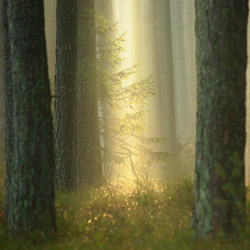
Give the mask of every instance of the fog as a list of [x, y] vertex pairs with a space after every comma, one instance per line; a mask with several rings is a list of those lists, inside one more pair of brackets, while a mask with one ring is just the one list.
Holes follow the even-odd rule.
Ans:
[[[97, 7], [98, 11], [103, 12], [110, 21], [114, 23], [118, 22], [116, 29], [116, 35], [118, 36], [125, 33], [124, 51], [121, 55], [123, 60], [120, 66], [120, 70], [139, 64], [134, 75], [122, 83], [128, 85], [136, 81], [142, 80], [151, 75], [154, 82], [154, 96], [149, 102], [147, 108], [137, 104], [139, 109], [145, 110], [145, 116], [144, 121], [145, 127], [144, 136], [150, 137], [165, 138], [165, 141], [157, 145], [151, 145], [150, 148], [155, 151], [168, 152], [169, 154], [167, 162], [159, 164], [152, 164], [148, 174], [152, 177], [176, 178], [188, 175], [192, 175], [194, 166], [195, 117], [196, 111], [195, 55], [194, 18], [194, 6], [193, 1], [170, 1], [160, 0], [156, 1], [148, 0], [121, 0], [117, 1], [97, 1]], [[56, 1], [45, 0], [46, 38], [50, 80], [53, 86], [55, 70], [56, 18]], [[109, 114], [115, 111], [109, 108]], [[107, 16], [108, 6], [111, 6], [109, 12]]]
[[[154, 167], [151, 171], [151, 175], [154, 177], [164, 176], [172, 178], [181, 175], [192, 175], [194, 167], [195, 118], [196, 112], [196, 91], [195, 68], [195, 48], [194, 25], [194, 6], [193, 1], [180, 0], [178, 1], [173, 1], [157, 0], [153, 7], [154, 0], [120, 0], [118, 1], [112, 1], [112, 12], [109, 16], [113, 22], [119, 21], [117, 30], [117, 34], [121, 34], [127, 32], [125, 36], [124, 51], [122, 56], [124, 59], [120, 68], [125, 68], [136, 64], [140, 64], [136, 72], [131, 81], [153, 75], [156, 84], [155, 91], [155, 97], [150, 100], [150, 104], [146, 109], [146, 128], [144, 133], [150, 137], [165, 137], [166, 141], [156, 148], [171, 153], [166, 164]], [[54, 82], [55, 68], [56, 21], [56, 0], [45, 0], [45, 12], [46, 30], [47, 50], [49, 69], [49, 75], [52, 86]], [[247, 75], [247, 135], [246, 154], [245, 158], [246, 164], [246, 178], [250, 179], [249, 143], [250, 113], [249, 109], [250, 105], [250, 89], [249, 85], [250, 77], [250, 70], [248, 66]], [[3, 153], [3, 119], [1, 119], [0, 127], [1, 133], [1, 150]], [[105, 5], [100, 3], [105, 1], [98, 1], [97, 5], [98, 9], [102, 11]], [[3, 95], [1, 95], [0, 109], [3, 111]]]
[[[49, 81], [47, 75], [44, 34], [37, 31], [38, 26], [43, 31], [41, 19], [33, 26], [33, 13], [43, 14], [42, 3], [27, 4], [23, 1], [6, 1], [2, 3], [3, 24], [0, 33], [2, 43], [0, 70], [0, 201], [0, 241], [5, 249], [35, 248], [54, 249], [176, 249], [233, 248], [242, 249], [249, 244], [249, 232], [240, 232], [250, 211], [249, 201], [250, 197], [249, 189], [245, 189], [250, 180], [250, 58], [247, 66], [245, 167], [243, 163], [244, 136], [237, 136], [237, 143], [228, 141], [228, 131], [241, 130], [244, 113], [240, 112], [239, 120], [235, 120], [235, 110], [226, 111], [224, 99], [222, 107], [210, 104], [212, 95], [215, 101], [232, 96], [222, 83], [222, 92], [216, 92], [206, 78], [210, 77], [204, 66], [215, 54], [213, 49], [223, 43], [229, 26], [238, 27], [242, 16], [244, 31], [239, 30], [238, 36], [243, 35], [242, 46], [245, 57], [244, 40], [246, 35], [247, 5], [243, 0], [237, 7], [242, 8], [240, 18], [236, 20], [234, 4], [236, 0], [227, 5], [214, 5], [207, 1], [185, 0], [69, 0], [44, 0], [45, 32]], [[196, 142], [196, 42], [202, 56], [198, 58], [202, 66], [198, 65], [199, 83], [199, 121], [197, 147]], [[206, 126], [218, 122], [213, 115], [216, 107], [224, 127], [232, 116], [233, 126], [221, 132], [218, 126], [211, 130]], [[207, 28], [217, 32], [212, 35], [210, 54], [201, 34], [208, 32]], [[213, 17], [222, 11], [230, 22], [226, 27], [224, 21]], [[198, 39], [195, 38], [195, 1], [198, 12]], [[224, 65], [218, 70], [231, 69], [236, 76], [240, 70], [229, 64]], [[235, 56], [235, 35], [233, 31], [229, 44]], [[217, 141], [216, 130], [220, 131], [219, 136], [224, 138], [224, 144]], [[250, 50], [250, 22], [248, 28], [248, 55]], [[242, 108], [242, 95], [236, 93], [233, 97], [239, 100]], [[16, 21], [16, 13], [21, 13], [22, 24]], [[240, 149], [238, 153], [232, 146], [240, 143]], [[28, 32], [30, 36], [22, 35], [20, 27]], [[206, 234], [217, 237], [200, 240]], [[33, 59], [42, 59], [39, 63], [29, 64]], [[198, 160], [195, 170], [195, 155], [197, 151]], [[244, 71], [240, 72], [239, 80], [244, 78]], [[237, 231], [241, 233], [235, 237], [230, 237]], [[6, 134], [6, 148], [4, 144], [4, 130]], [[25, 47], [29, 53], [22, 56]], [[228, 151], [221, 150], [216, 142]], [[35, 37], [40, 43], [35, 47]], [[25, 8], [18, 9], [20, 2]], [[199, 237], [194, 239], [194, 230]], [[220, 159], [213, 159], [215, 153]], [[229, 87], [236, 87], [232, 82]], [[199, 13], [210, 13], [204, 16]], [[40, 58], [40, 48], [43, 53]]]

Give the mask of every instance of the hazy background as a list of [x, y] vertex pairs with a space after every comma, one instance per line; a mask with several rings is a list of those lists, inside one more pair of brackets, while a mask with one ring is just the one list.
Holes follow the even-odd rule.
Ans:
[[[161, 175], [164, 171], [164, 176], [172, 178], [173, 177], [192, 174], [194, 166], [194, 154], [196, 103], [195, 55], [194, 14], [194, 0], [188, 0], [113, 0], [113, 17], [114, 21], [119, 21], [119, 34], [127, 31], [123, 67], [131, 66], [136, 63], [140, 63], [141, 65], [133, 79], [140, 79], [149, 75], [153, 74], [156, 84], [156, 96], [151, 101], [148, 115], [147, 116], [147, 128], [146, 132], [148, 136], [162, 136], [167, 138], [167, 142], [162, 146], [163, 150], [167, 150], [171, 155], [167, 164], [159, 169], [155, 169], [151, 170], [151, 175], [156, 176]], [[55, 65], [56, 23], [56, 0], [44, 0], [45, 6], [46, 35], [49, 72], [49, 76], [53, 86], [54, 81]], [[250, 179], [249, 163], [249, 143], [250, 113], [249, 109], [250, 105], [250, 89], [249, 85], [250, 71], [248, 66], [247, 75], [248, 82], [247, 89], [247, 128], [246, 163], [246, 177]], [[0, 124], [0, 148], [3, 152], [3, 115]], [[1, 115], [3, 113], [3, 95], [1, 93], [0, 108]], [[0, 90], [3, 94], [2, 85], [1, 84]], [[2, 83], [2, 73], [0, 80]]]

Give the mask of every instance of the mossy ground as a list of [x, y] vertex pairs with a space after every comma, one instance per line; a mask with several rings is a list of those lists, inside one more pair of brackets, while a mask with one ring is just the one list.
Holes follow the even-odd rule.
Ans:
[[[124, 182], [111, 183], [99, 188], [85, 188], [82, 192], [66, 194], [58, 192], [56, 196], [57, 224], [57, 232], [46, 235], [35, 232], [31, 234], [17, 238], [9, 238], [6, 224], [3, 217], [3, 203], [1, 197], [0, 222], [0, 249], [66, 249], [158, 249], [176, 249], [180, 250], [197, 249], [201, 250], [212, 249], [250, 249], [250, 221], [249, 219], [246, 232], [237, 242], [230, 239], [221, 237], [222, 239], [201, 241], [196, 240], [193, 234], [192, 227], [192, 182], [190, 178], [170, 185], [153, 181], [142, 185], [131, 187], [130, 183]], [[250, 211], [250, 202], [248, 202], [248, 211]]]

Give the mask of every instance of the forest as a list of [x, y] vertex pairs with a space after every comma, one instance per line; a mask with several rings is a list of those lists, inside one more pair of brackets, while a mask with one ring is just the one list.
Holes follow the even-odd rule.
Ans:
[[250, 63], [248, 56], [250, 45], [250, 30], [248, 8], [249, 0], [0, 0], [0, 197], [0, 249], [53, 249], [63, 250], [74, 249], [136, 249], [203, 250], [210, 249], [250, 250]]

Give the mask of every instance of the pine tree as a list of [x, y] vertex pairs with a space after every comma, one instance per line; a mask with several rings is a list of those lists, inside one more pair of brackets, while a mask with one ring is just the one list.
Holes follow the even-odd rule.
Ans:
[[11, 65], [10, 52], [9, 29], [9, 22], [8, 18], [9, 8], [9, 0], [3, 0], [1, 7], [2, 25], [3, 31], [2, 29], [3, 43], [3, 72], [4, 94], [4, 123], [5, 145], [5, 162], [6, 167], [5, 190], [5, 216], [8, 217], [9, 196], [10, 192], [9, 187], [9, 183], [11, 183], [11, 178], [10, 171], [12, 167], [13, 159], [13, 118], [12, 120], [13, 114], [13, 101], [12, 99], [13, 87], [11, 83]]
[[[3, 60], [1, 60], [0, 63], [0, 160], [1, 162], [4, 161], [3, 154], [4, 156], [4, 98], [3, 81]], [[4, 47], [2, 45], [2, 35], [3, 31], [2, 26], [2, 21], [0, 17], [0, 26], [1, 24], [0, 31], [0, 48]], [[3, 50], [1, 48], [0, 52], [0, 58], [3, 58]]]
[[97, 97], [96, 68], [96, 39], [95, 16], [95, 0], [80, 0], [78, 5], [79, 15], [79, 19], [78, 28], [79, 32], [78, 43], [78, 84], [77, 107], [78, 120], [77, 121], [77, 163], [76, 167], [78, 172], [77, 176], [79, 185], [86, 184], [94, 184], [103, 181], [101, 154], [99, 131]]
[[246, 79], [245, 73], [247, 60], [246, 41], [247, 34], [248, 0], [211, 1], [207, 0], [196, 0], [196, 13], [197, 79], [197, 93], [198, 101], [197, 124], [195, 184], [194, 193], [194, 227], [198, 237], [205, 237], [210, 234], [214, 235], [218, 232], [233, 233], [244, 227], [246, 221], [245, 202], [244, 164], [245, 132], [245, 101]]
[[[121, 55], [124, 50], [123, 45], [124, 45], [126, 33], [118, 36], [117, 23], [111, 23], [104, 15], [97, 12], [96, 14], [97, 50], [96, 69], [98, 97], [99, 105], [98, 104], [99, 111], [98, 115], [102, 150], [102, 160], [104, 167], [109, 166], [109, 178], [120, 176], [127, 177], [133, 175], [136, 179], [137, 183], [141, 182], [138, 172], [144, 177], [148, 177], [148, 167], [156, 163], [165, 163], [166, 157], [166, 152], [153, 151], [151, 146], [154, 144], [160, 144], [165, 140], [162, 138], [151, 138], [145, 137], [145, 116], [149, 101], [154, 96], [155, 86], [152, 76], [142, 79], [136, 79], [133, 83], [132, 78], [138, 69], [140, 65], [133, 65], [129, 68], [121, 69], [123, 59]], [[86, 60], [90, 63], [94, 61], [90, 58]]]
[[[6, 157], [7, 173], [6, 205], [9, 228], [12, 233], [36, 229], [43, 231], [47, 231], [55, 228], [54, 189], [54, 163], [53, 134], [51, 108], [51, 99], [47, 65], [46, 48], [44, 26], [44, 9], [42, 0], [33, 1], [17, 0], [3, 1], [3, 5], [9, 4], [8, 8], [3, 9], [4, 13], [3, 17], [5, 30], [4, 36], [5, 68], [5, 93], [8, 101], [5, 106], [6, 114], [6, 127], [7, 134], [6, 139], [7, 159]], [[9, 92], [12, 92], [12, 102], [9, 102]], [[8, 133], [9, 129], [12, 129], [12, 134]], [[7, 74], [11, 71], [11, 75]]]
[[[114, 13], [113, 9], [114, 5], [112, 0], [101, 0], [97, 1], [97, 8], [109, 24], [113, 24], [114, 22]], [[107, 151], [108, 150], [104, 150], [103, 153], [103, 173], [105, 177], [105, 178], [110, 179], [112, 175], [112, 165], [108, 163], [108, 158], [113, 157], [112, 153]], [[102, 115], [102, 119], [106, 120], [111, 120], [114, 112], [105, 102], [101, 95], [99, 98], [100, 99]], [[109, 132], [112, 127], [112, 123], [111, 126], [107, 128], [106, 126], [103, 126], [103, 131], [106, 135], [105, 137], [101, 137], [101, 142], [103, 139], [103, 147], [107, 149], [108, 148], [112, 148], [112, 144], [110, 139]], [[115, 32], [113, 32], [109, 31], [108, 34], [109, 42], [112, 42], [115, 38]], [[113, 67], [109, 67], [109, 65], [106, 65], [106, 71], [110, 73], [110, 74], [115, 73]], [[102, 40], [99, 42], [106, 42], [100, 37], [98, 38]]]
[[76, 114], [77, 78], [77, 0], [57, 0], [57, 27], [56, 50], [56, 65], [55, 88], [55, 142], [56, 164], [56, 182], [57, 186], [69, 190], [76, 189], [76, 183], [76, 143], [77, 131], [76, 127], [77, 119]]

